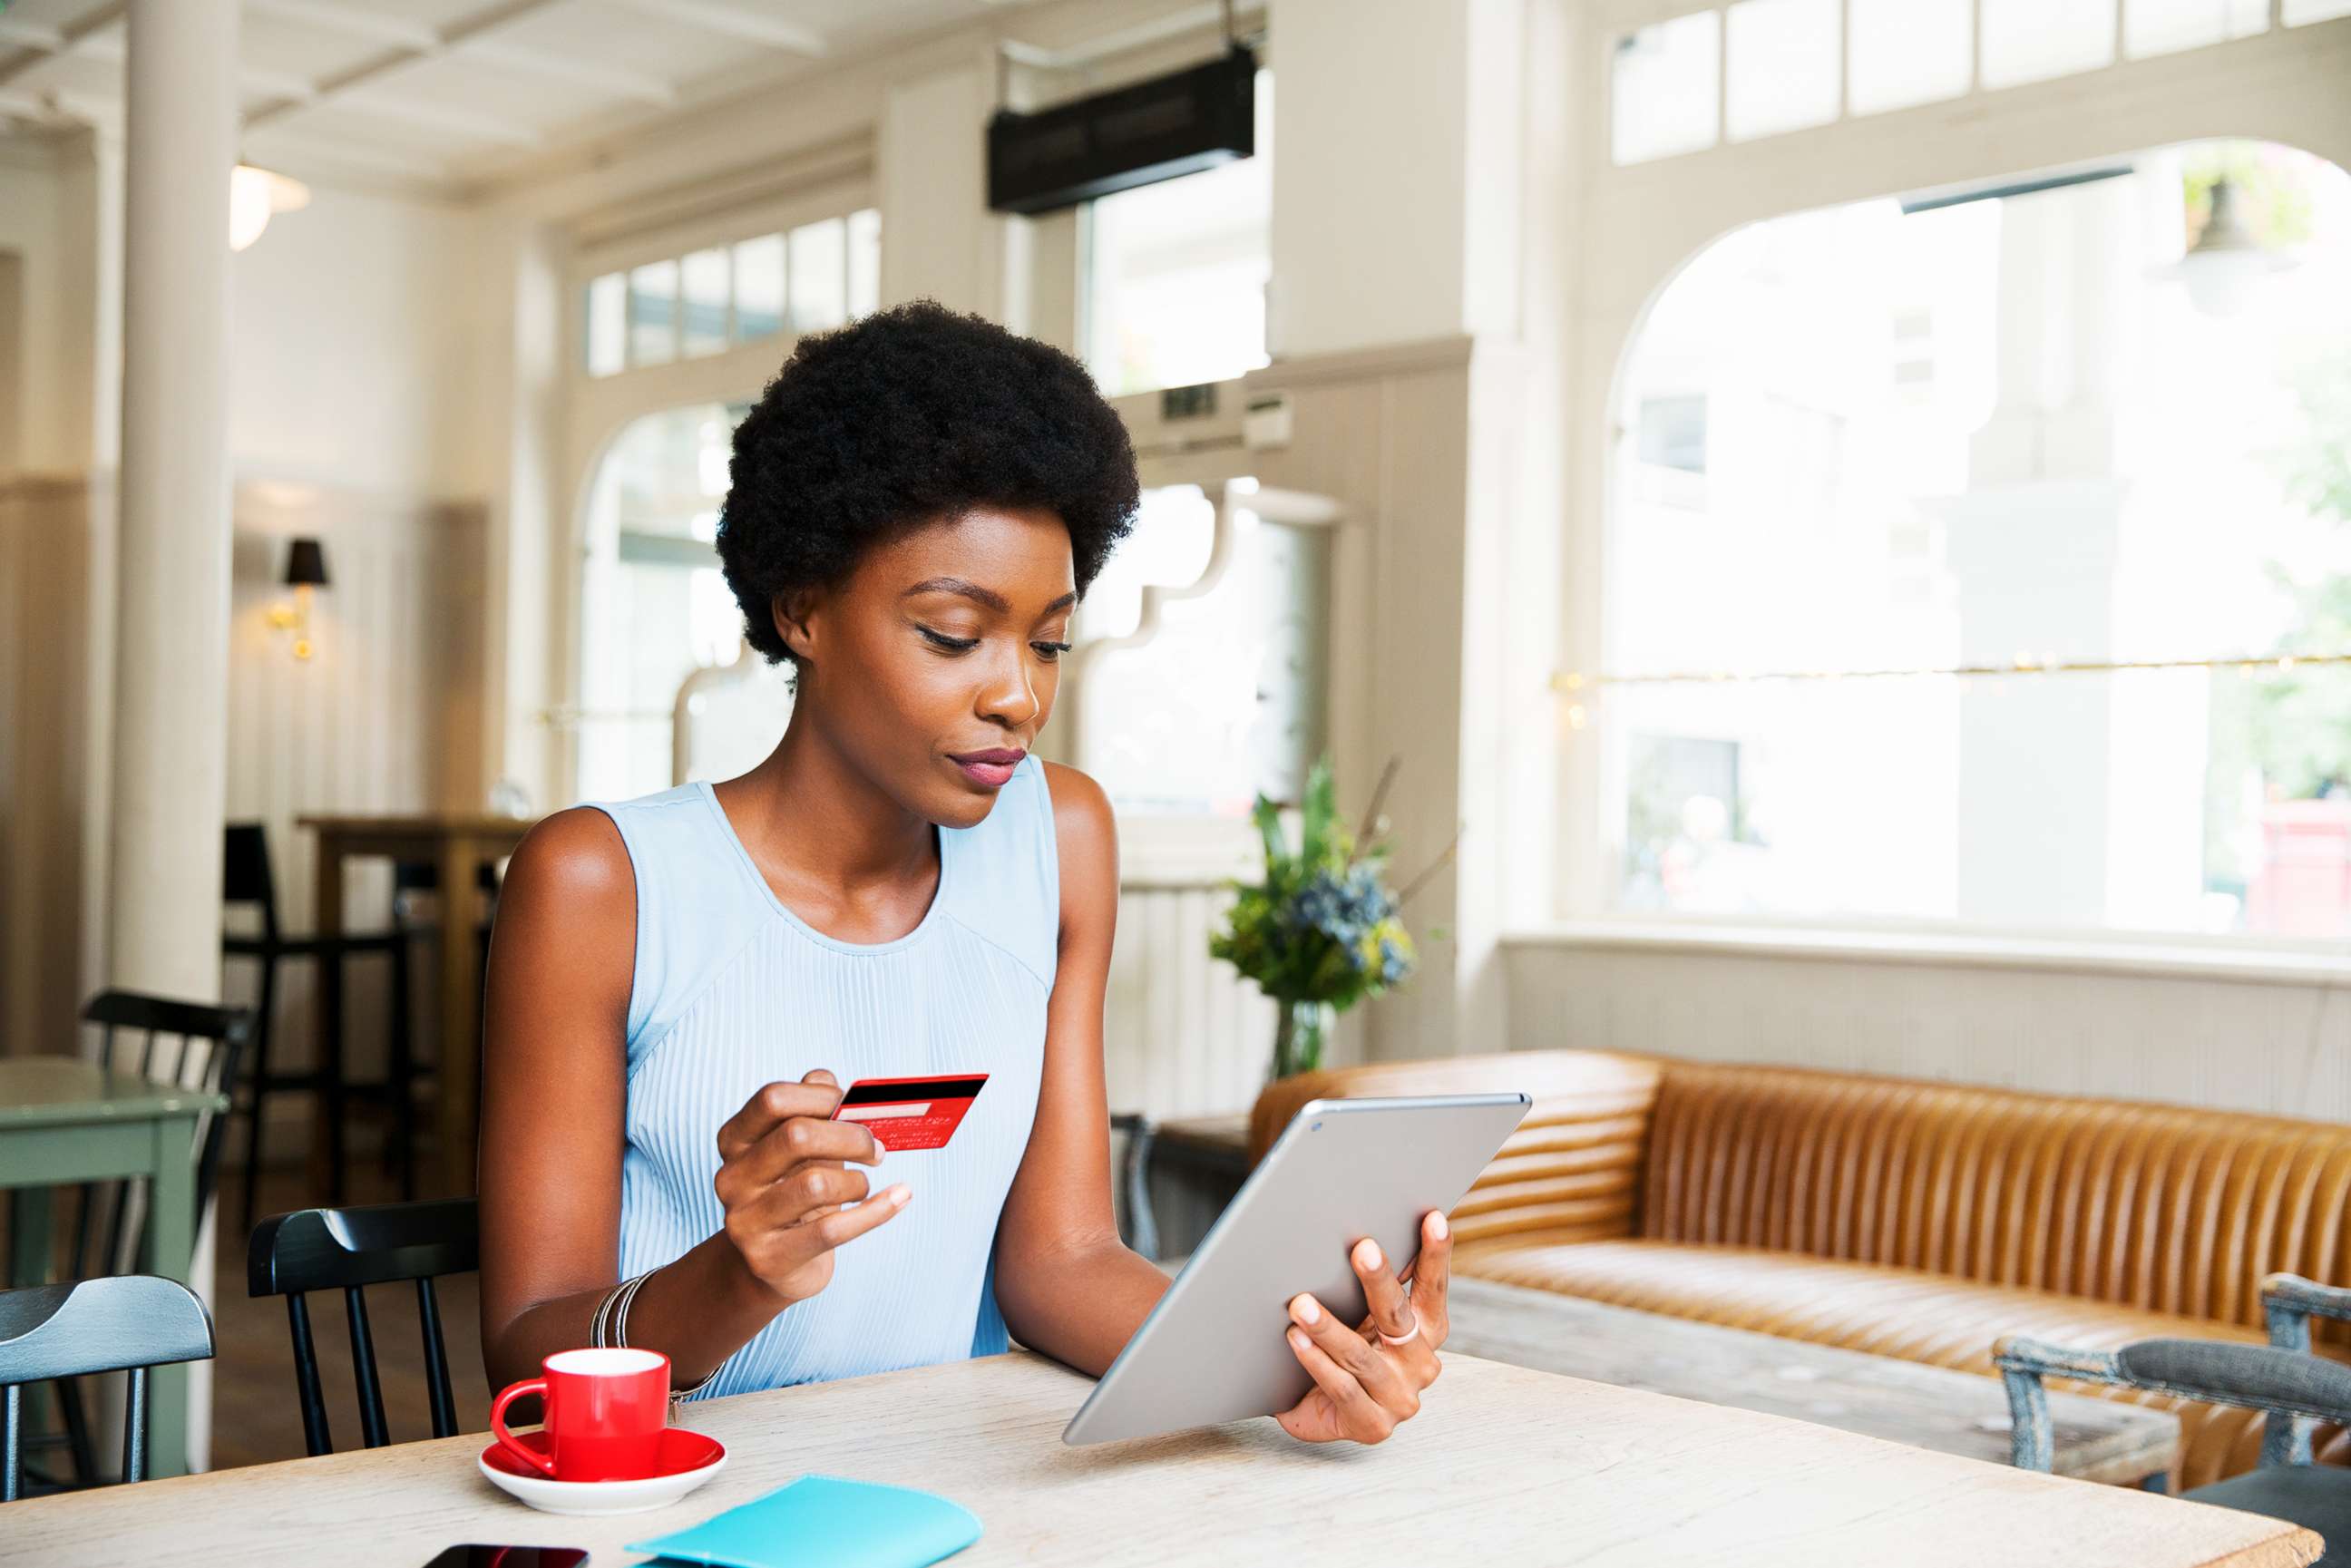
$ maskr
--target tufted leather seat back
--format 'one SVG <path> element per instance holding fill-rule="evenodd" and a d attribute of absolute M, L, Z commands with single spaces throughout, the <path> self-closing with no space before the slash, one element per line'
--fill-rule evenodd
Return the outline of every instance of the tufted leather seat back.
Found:
<path fill-rule="evenodd" d="M 1378 1064 L 1304 1073 L 1267 1086 L 1251 1113 L 1250 1162 L 1259 1159 L 1301 1105 L 1311 1099 L 1523 1091 L 1534 1097 L 1528 1115 L 1450 1217 L 1458 1240 L 1473 1240 L 1532 1229 L 1562 1242 L 1633 1237 L 1651 1110 L 1658 1088 L 1659 1064 L 1648 1059 L 1562 1050 Z"/>
<path fill-rule="evenodd" d="M 2258 1325 L 2261 1277 L 2280 1269 L 2335 1281 L 2351 1270 L 2351 1125 L 1785 1068 L 1676 1062 L 1662 1065 L 1643 1184 L 1640 1235 L 1653 1239 L 1743 1246 L 1931 1270 L 1997 1285 L 2028 1286 L 2181 1316 Z"/>

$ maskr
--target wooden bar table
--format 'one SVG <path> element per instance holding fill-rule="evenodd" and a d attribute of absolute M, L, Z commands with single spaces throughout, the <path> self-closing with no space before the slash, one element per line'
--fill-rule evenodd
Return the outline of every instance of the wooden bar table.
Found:
<path fill-rule="evenodd" d="M 925 1488 L 969 1508 L 986 1532 L 951 1565 L 1222 1563 L 1475 1565 L 1925 1565 L 2064 1563 L 2070 1568 L 2277 1568 L 2311 1563 L 2324 1549 L 2318 1535 L 2262 1516 L 1981 1463 L 1816 1426 L 1449 1354 L 1419 1416 L 1379 1447 L 1298 1445 L 1266 1418 L 1160 1437 L 1071 1449 L 1058 1437 L 1091 1382 L 1025 1351 L 1007 1355 L 688 1405 L 685 1421 L 727 1444 L 726 1467 L 701 1490 L 664 1510 L 619 1519 L 560 1518 L 533 1511 L 492 1489 L 475 1469 L 479 1434 L 24 1502 L 0 1510 L 0 1554 L 47 1565 L 237 1563 L 246 1568 L 350 1563 L 412 1568 L 464 1542 L 588 1548 L 599 1568 L 641 1561 L 626 1545 L 680 1529 L 810 1473 Z"/>
<path fill-rule="evenodd" d="M 352 858 L 377 857 L 436 865 L 443 930 L 437 988 L 440 1049 L 435 1112 L 437 1186 L 442 1196 L 466 1196 L 475 1188 L 474 1146 L 478 1093 L 478 1009 L 483 980 L 473 935 L 483 915 L 476 880 L 479 864 L 511 855 L 533 821 L 502 815 L 443 812 L 408 815 L 305 815 L 296 822 L 317 834 L 314 927 L 323 936 L 341 930 L 345 862 Z M 340 965 L 324 963 L 318 990 L 318 1038 L 322 1051 L 340 1049 Z"/>
<path fill-rule="evenodd" d="M 0 1187 L 12 1189 L 12 1283 L 41 1283 L 49 1269 L 49 1187 L 86 1182 L 142 1178 L 148 1183 L 148 1211 L 140 1261 L 145 1270 L 188 1283 L 195 1235 L 193 1132 L 204 1112 L 226 1113 L 226 1102 L 219 1095 L 178 1088 L 66 1056 L 0 1059 Z M 150 1382 L 148 1460 L 152 1476 L 177 1476 L 186 1469 L 188 1374 L 185 1364 L 155 1368 Z M 13 1515 L 0 1513 L 0 1561 L 11 1560 L 7 1521 Z"/>

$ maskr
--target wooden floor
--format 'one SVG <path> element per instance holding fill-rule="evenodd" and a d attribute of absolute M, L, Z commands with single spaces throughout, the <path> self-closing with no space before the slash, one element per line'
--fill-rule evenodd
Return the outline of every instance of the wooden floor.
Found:
<path fill-rule="evenodd" d="M 242 1214 L 242 1184 L 225 1173 L 220 1193 L 221 1235 L 217 1253 L 216 1329 L 212 1467 L 217 1469 L 303 1457 L 307 1453 L 295 1393 L 288 1321 L 284 1299 L 247 1297 L 246 1243 L 234 1217 Z M 400 1442 L 431 1436 L 416 1294 L 410 1285 L 371 1287 L 366 1298 L 392 1439 Z M 437 1283 L 460 1431 L 486 1429 L 489 1398 L 481 1360 L 476 1278 L 466 1274 Z M 347 1316 L 340 1291 L 309 1299 L 331 1433 L 338 1451 L 361 1447 Z M 310 1202 L 299 1170 L 265 1173 L 257 1214 L 281 1213 Z M 399 1194 L 371 1169 L 353 1169 L 348 1203 L 396 1202 Z"/>

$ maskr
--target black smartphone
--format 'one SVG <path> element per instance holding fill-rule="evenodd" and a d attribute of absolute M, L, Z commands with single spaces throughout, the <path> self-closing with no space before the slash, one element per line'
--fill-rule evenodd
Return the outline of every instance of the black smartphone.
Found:
<path fill-rule="evenodd" d="M 586 1550 L 568 1547 L 469 1543 L 447 1547 L 424 1568 L 582 1568 L 590 1556 Z"/>

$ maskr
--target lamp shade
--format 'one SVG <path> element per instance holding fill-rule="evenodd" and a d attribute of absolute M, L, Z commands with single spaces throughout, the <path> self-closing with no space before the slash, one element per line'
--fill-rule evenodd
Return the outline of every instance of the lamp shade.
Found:
<path fill-rule="evenodd" d="M 291 543 L 284 581 L 287 586 L 328 587 L 329 582 L 321 541 L 313 538 L 296 538 Z"/>

